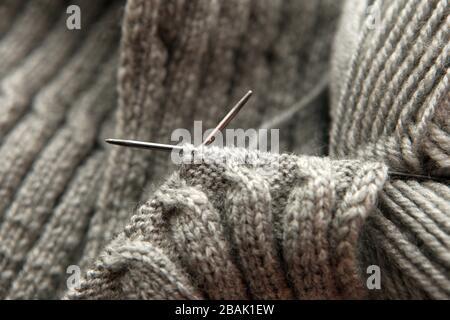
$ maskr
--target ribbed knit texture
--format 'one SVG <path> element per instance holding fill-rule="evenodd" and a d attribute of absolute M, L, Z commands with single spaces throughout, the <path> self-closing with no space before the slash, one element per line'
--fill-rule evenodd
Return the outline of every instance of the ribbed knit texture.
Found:
<path fill-rule="evenodd" d="M 367 28 L 364 13 L 365 8 L 360 1 L 353 0 L 346 3 L 340 29 L 335 40 L 335 53 L 333 57 L 332 105 L 331 156 L 340 159 L 345 158 L 384 161 L 391 170 L 450 178 L 450 70 L 450 13 L 448 0 L 375 1 L 374 5 L 381 9 L 381 21 L 373 28 Z M 382 290 L 371 291 L 373 297 L 398 299 L 417 298 L 450 298 L 450 187 L 448 183 L 438 183 L 431 179 L 395 178 L 386 183 L 381 194 L 377 212 L 368 219 L 361 251 L 365 264 L 379 264 L 382 270 Z M 340 42 L 342 38 L 347 39 L 345 44 Z"/>
<path fill-rule="evenodd" d="M 109 244 L 83 282 L 81 288 L 71 293 L 70 298 L 172 299 L 187 298 L 237 299 L 360 298 L 366 294 L 360 278 L 361 270 L 356 256 L 360 227 L 374 207 L 377 193 L 382 187 L 387 176 L 387 169 L 382 164 L 356 161 L 331 161 L 327 159 L 268 154 L 248 151 L 244 149 L 220 149 L 212 147 L 203 151 L 187 148 L 185 158 L 191 157 L 191 150 L 204 161 L 200 164 L 185 164 L 157 191 L 153 199 L 142 206 L 122 233 Z"/>
<path fill-rule="evenodd" d="M 327 103 L 325 90 L 330 49 L 341 3 L 334 0 L 311 1 L 235 0 L 230 1 L 178 0 L 83 1 L 35 0 L 30 1 L 4 1 L 0 6 L 0 298 L 58 298 L 65 289 L 66 267 L 75 263 L 85 272 L 101 251 L 125 225 L 139 202 L 146 201 L 170 170 L 166 155 L 126 149 L 104 148 L 103 137 L 133 138 L 169 142 L 171 130 L 183 127 L 190 129 L 194 120 L 202 120 L 204 130 L 214 125 L 237 99 L 250 88 L 258 93 L 232 125 L 244 129 L 265 125 L 283 110 L 298 110 L 295 115 L 274 124 L 289 129 L 281 132 L 282 149 L 320 155 L 326 151 Z M 82 29 L 70 31 L 65 26 L 68 4 L 80 5 L 82 15 Z M 115 78 L 119 94 L 115 98 Z"/>
<path fill-rule="evenodd" d="M 0 103 L 1 107 L 0 130 L 0 297 L 43 298 L 57 297 L 57 289 L 66 278 L 66 266 L 76 262 L 75 254 L 82 244 L 92 211 L 94 207 L 105 155 L 102 144 L 98 144 L 100 130 L 114 119 L 108 115 L 116 106 L 115 82 L 116 76 L 120 18 L 119 5 L 111 3 L 106 6 L 104 1 L 72 1 L 81 7 L 83 28 L 72 32 L 67 31 L 65 9 L 67 5 L 64 1 L 37 1 L 25 2 L 21 7 L 5 6 L 13 12 L 1 11 L 1 15 L 15 17 L 0 38 L 1 61 L 0 66 Z"/>
<path fill-rule="evenodd" d="M 248 1 L 236 0 L 223 2 L 198 0 L 192 1 L 133 0 L 127 2 L 122 33 L 121 60 L 119 70 L 119 107 L 115 137 L 148 141 L 169 142 L 171 132 L 178 128 L 191 129 L 194 120 L 202 120 L 204 130 L 214 126 L 236 100 L 250 88 L 258 93 L 230 127 L 241 128 L 257 128 L 278 113 L 300 101 L 305 108 L 301 114 L 280 125 L 291 129 L 280 135 L 284 150 L 295 149 L 294 145 L 302 146 L 312 154 L 322 154 L 326 140 L 326 130 L 315 129 L 327 126 L 327 117 L 323 81 L 327 68 L 333 28 L 337 21 L 339 9 L 335 0 L 318 1 L 313 4 L 309 1 Z M 114 235 L 122 230 L 139 201 L 145 201 L 173 166 L 164 153 L 114 148 L 109 155 L 97 205 L 87 237 L 87 244 L 83 254 L 82 267 L 99 253 L 101 249 Z M 305 103 L 303 97 L 316 87 L 323 87 Z M 299 23 L 299 16 L 304 17 L 308 23 Z M 302 44 L 298 41 L 309 41 L 311 45 Z M 298 135 L 293 128 L 303 133 Z"/>
<path fill-rule="evenodd" d="M 389 177 L 389 171 L 450 177 L 449 0 L 345 0 L 224 0 L 141 0 L 115 1 L 5 0 L 0 6 L 0 298 L 21 298 L 212 299 L 415 298 L 450 298 L 450 185 L 426 179 Z M 202 120 L 204 130 L 214 126 L 236 100 L 250 88 L 257 93 L 229 127 L 236 128 L 280 128 L 280 154 L 212 147 L 202 150 L 186 144 L 185 160 L 193 153 L 204 157 L 204 163 L 173 166 L 167 153 L 104 146 L 103 138 L 112 137 L 168 143 L 173 129 L 192 128 L 193 120 Z M 68 4 L 79 4 L 82 14 L 82 30 L 68 31 L 65 24 Z M 66 290 L 66 267 L 78 264 L 83 272 L 81 288 Z M 366 290 L 366 266 L 380 265 L 382 290 Z M 379 20 L 369 27 L 368 5 L 379 7 Z"/>

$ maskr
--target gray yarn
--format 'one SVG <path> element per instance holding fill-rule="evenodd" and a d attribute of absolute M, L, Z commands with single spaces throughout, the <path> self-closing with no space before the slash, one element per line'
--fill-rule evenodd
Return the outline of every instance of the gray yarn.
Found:
<path fill-rule="evenodd" d="M 2 108 L 0 146 L 0 192 L 1 196 L 0 207 L 0 256 L 1 274 L 0 297 L 5 298 L 11 289 L 9 297 L 34 298 L 56 298 L 58 286 L 64 282 L 66 265 L 77 261 L 63 259 L 61 253 L 72 257 L 82 243 L 88 222 L 82 231 L 76 225 L 70 226 L 63 225 L 66 220 L 82 223 L 83 210 L 93 211 L 92 202 L 96 200 L 96 187 L 86 183 L 88 172 L 83 172 L 82 167 L 90 168 L 94 160 L 101 149 L 96 144 L 98 140 L 97 135 L 108 113 L 115 108 L 115 75 L 117 68 L 118 6 L 104 7 L 101 1 L 85 1 L 73 2 L 82 8 L 85 28 L 76 32 L 66 32 L 64 11 L 60 10 L 52 23 L 53 27 L 44 35 L 39 35 L 44 39 L 29 48 L 28 55 L 18 60 L 1 79 L 1 93 Z M 17 14 L 18 23 L 30 14 L 28 8 L 37 5 L 37 1 L 24 6 L 23 12 Z M 20 39 L 21 34 L 12 27 L 2 40 L 6 40 L 10 37 Z M 55 242 L 73 249 L 56 253 Z M 53 11 L 53 4 L 47 11 Z M 71 235 L 71 228 L 77 230 Z M 39 283 L 35 282 L 37 278 L 43 281 Z M 53 258 L 57 253 L 60 259 Z M 97 17 L 99 22 L 93 23 Z"/>
<path fill-rule="evenodd" d="M 382 17 L 379 28 L 370 31 L 363 27 L 362 18 L 359 23 L 350 9 L 359 1 L 348 1 L 342 21 L 342 31 L 359 24 L 361 28 L 352 36 L 358 40 L 352 44 L 353 55 L 349 55 L 349 50 L 338 43 L 339 33 L 335 45 L 336 50 L 333 59 L 334 79 L 345 78 L 345 82 L 333 81 L 331 153 L 336 158 L 354 158 L 384 161 L 388 166 L 402 172 L 414 172 L 425 175 L 449 176 L 450 143 L 449 108 L 450 17 L 447 0 L 429 1 L 375 1 L 385 13 Z M 380 196 L 379 210 L 369 218 L 365 227 L 362 251 L 364 264 L 381 264 L 389 268 L 387 283 L 381 291 L 373 292 L 373 297 L 397 299 L 414 298 L 433 298 L 448 299 L 450 295 L 450 231 L 448 223 L 450 211 L 450 185 L 442 183 L 395 178 L 386 183 Z"/>
<path fill-rule="evenodd" d="M 174 128 L 190 128 L 194 120 L 202 120 L 204 129 L 214 126 L 228 106 L 250 87 L 259 93 L 247 108 L 256 108 L 257 112 L 243 111 L 230 127 L 247 128 L 257 126 L 273 116 L 264 111 L 272 109 L 279 112 L 288 108 L 322 79 L 321 73 L 326 70 L 328 57 L 322 49 L 317 57 L 317 50 L 330 45 L 332 34 L 328 31 L 336 21 L 339 8 L 334 1 L 318 1 L 313 5 L 308 1 L 245 1 L 239 0 L 222 2 L 200 1 L 173 1 L 171 6 L 167 6 L 165 1 L 140 1 L 127 2 L 122 35 L 121 66 L 119 70 L 119 104 L 116 137 L 166 142 Z M 83 265 L 99 254 L 101 247 L 123 228 L 132 213 L 132 207 L 148 198 L 148 193 L 141 190 L 154 190 L 154 186 L 172 167 L 164 154 L 155 153 L 151 154 L 128 149 L 113 149 L 109 157 L 96 211 L 93 218 L 84 255 Z M 323 116 L 309 118 L 303 125 L 292 121 L 291 126 L 313 128 L 315 124 L 324 122 Z M 302 141 L 311 141 L 311 145 L 324 145 L 325 134 L 319 133 Z M 312 20 L 303 32 L 298 32 L 298 14 Z M 282 136 L 281 145 L 294 144 L 298 136 Z M 312 105 L 309 114 L 324 108 L 322 100 Z M 309 47 L 299 46 L 299 39 L 315 44 L 310 52 Z M 309 38 L 316 29 L 325 33 L 321 37 Z M 277 29 L 280 24 L 289 31 L 283 32 Z M 266 60 L 269 53 L 273 56 L 270 63 Z"/>
<path fill-rule="evenodd" d="M 339 2 L 326 0 L 314 2 L 305 1 L 127 1 L 122 26 L 118 84 L 119 98 L 117 107 L 113 102 L 114 56 L 120 19 L 117 6 L 103 1 L 75 1 L 83 13 L 81 30 L 70 32 L 65 27 L 66 16 L 64 3 L 60 1 L 5 1 L 0 6 L 0 79 L 2 115 L 0 122 L 0 230 L 3 239 L 0 245 L 0 298 L 57 298 L 64 290 L 66 275 L 64 271 L 68 264 L 77 264 L 85 271 L 101 250 L 127 222 L 137 202 L 148 197 L 146 190 L 152 189 L 170 168 L 163 156 L 127 150 L 112 149 L 106 154 L 98 143 L 102 138 L 113 136 L 164 141 L 175 127 L 190 127 L 194 119 L 204 119 L 204 127 L 212 126 L 233 102 L 251 87 L 259 92 L 252 105 L 258 112 L 243 112 L 234 124 L 239 127 L 257 126 L 273 116 L 266 111 L 283 110 L 302 98 L 319 80 L 326 71 L 330 45 L 339 10 Z M 324 99 L 316 99 L 303 116 L 310 129 L 324 120 L 322 115 L 310 117 L 317 110 L 325 110 Z M 305 145 L 325 144 L 324 132 L 300 138 Z M 293 132 L 282 137 L 282 142 L 293 150 L 298 138 Z M 103 161 L 100 172 L 94 172 L 99 161 Z M 289 125 L 296 128 L 295 119 Z"/>
<path fill-rule="evenodd" d="M 0 298 L 141 299 L 325 299 L 336 298 L 409 299 L 450 297 L 450 185 L 426 180 L 388 178 L 388 170 L 446 177 L 450 175 L 449 17 L 448 0 L 343 1 L 277 0 L 184 0 L 72 1 L 82 7 L 83 29 L 69 32 L 65 26 L 65 2 L 55 0 L 5 1 L 0 6 Z M 167 154 L 120 148 L 104 148 L 103 139 L 108 136 L 168 143 L 171 131 L 180 127 L 190 129 L 194 120 L 203 120 L 203 129 L 211 128 L 239 97 L 251 87 L 257 94 L 233 122 L 231 128 L 281 127 L 280 150 L 296 154 L 270 154 L 233 148 L 187 149 L 209 160 L 200 164 L 172 165 Z M 366 290 L 366 266 L 375 264 L 380 266 L 382 290 Z M 78 264 L 83 272 L 81 288 L 66 290 L 66 267 Z M 376 29 L 367 29 L 367 6 L 372 2 L 382 10 Z M 324 157 L 329 139 L 330 157 Z M 330 95 L 323 88 L 328 78 Z"/>
<path fill-rule="evenodd" d="M 238 149 L 220 149 L 213 147 L 197 152 L 206 160 L 201 164 L 185 164 L 157 191 L 152 199 L 142 206 L 122 233 L 109 244 L 83 282 L 80 289 L 69 293 L 69 298 L 119 298 L 123 299 L 148 298 L 186 298 L 241 299 L 342 298 L 361 297 L 366 294 L 361 282 L 356 246 L 360 227 L 374 206 L 376 195 L 386 179 L 386 169 L 382 164 L 353 161 L 332 161 L 327 159 L 268 154 Z M 225 163 L 216 161 L 225 158 Z"/>

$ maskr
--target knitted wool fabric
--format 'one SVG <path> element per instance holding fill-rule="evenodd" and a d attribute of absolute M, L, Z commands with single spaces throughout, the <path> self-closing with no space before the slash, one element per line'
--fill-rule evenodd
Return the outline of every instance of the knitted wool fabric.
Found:
<path fill-rule="evenodd" d="M 288 129 L 280 133 L 282 149 L 321 156 L 325 151 L 328 120 L 325 90 L 330 50 L 340 8 L 340 1 L 330 0 L 313 1 L 235 0 L 224 1 L 202 0 L 139 0 L 115 1 L 5 0 L 0 5 L 0 298 L 58 298 L 66 291 L 67 265 L 79 265 L 83 272 L 129 220 L 137 203 L 148 198 L 170 168 L 164 155 L 132 150 L 104 149 L 103 137 L 130 138 L 168 142 L 171 130 L 184 127 L 190 130 L 193 120 L 202 120 L 204 129 L 213 126 L 234 101 L 250 88 L 258 93 L 246 110 L 242 111 L 234 123 L 235 127 L 281 126 Z M 68 30 L 66 9 L 69 4 L 81 6 L 82 30 Z M 288 111 L 281 119 L 274 119 L 282 111 Z"/>
<path fill-rule="evenodd" d="M 370 17 L 365 18 L 366 6 L 365 1 L 349 0 L 344 7 L 340 30 L 336 37 L 332 68 L 332 123 L 330 151 L 333 158 L 343 158 L 382 161 L 395 171 L 450 177 L 450 70 L 450 13 L 448 0 L 419 1 L 375 1 L 373 6 L 379 10 L 381 19 L 371 28 L 366 27 Z M 395 178 L 386 183 L 380 196 L 379 210 L 368 219 L 361 253 L 365 264 L 378 264 L 382 270 L 382 290 L 371 292 L 375 298 L 450 298 L 450 184 L 436 182 L 431 179 Z"/>
<path fill-rule="evenodd" d="M 82 283 L 80 288 L 71 292 L 68 298 L 93 299 L 117 298 L 124 299 L 194 299 L 201 298 L 224 299 L 363 298 L 367 292 L 360 278 L 361 271 L 357 257 L 359 229 L 374 206 L 377 194 L 387 178 L 387 168 L 380 163 L 353 161 L 335 161 L 324 158 L 269 154 L 241 149 L 221 149 L 214 147 L 203 150 L 187 147 L 185 154 L 186 164 L 182 165 L 155 194 L 154 198 L 142 206 L 122 233 L 108 245 Z M 192 163 L 191 151 L 202 160 L 200 164 Z"/>
<path fill-rule="evenodd" d="M 370 17 L 366 17 L 369 1 L 347 1 L 336 38 L 332 69 L 332 123 L 330 153 L 337 160 L 256 154 L 238 150 L 208 150 L 205 158 L 218 159 L 223 153 L 229 161 L 224 165 L 184 165 L 139 211 L 122 233 L 109 245 L 85 278 L 80 289 L 68 293 L 70 298 L 362 298 L 450 298 L 449 267 L 449 233 L 450 194 L 448 184 L 425 180 L 392 178 L 385 182 L 387 168 L 373 161 L 383 161 L 390 169 L 426 175 L 448 176 L 449 144 L 448 52 L 449 14 L 447 1 L 376 1 L 372 4 L 379 10 L 381 18 L 375 28 L 368 28 Z M 378 265 L 382 271 L 382 289 L 366 291 L 361 273 L 369 265 Z M 261 160 L 243 166 L 234 165 L 233 161 L 245 156 Z M 280 164 L 276 171 L 269 169 L 275 162 Z M 378 192 L 379 202 L 374 202 Z"/>
<path fill-rule="evenodd" d="M 98 144 L 99 132 L 112 123 L 109 114 L 115 107 L 115 75 L 117 68 L 117 45 L 119 32 L 117 4 L 88 0 L 72 1 L 82 9 L 84 29 L 68 32 L 66 25 L 65 3 L 61 1 L 28 1 L 18 6 L 7 4 L 1 11 L 2 17 L 10 17 L 11 23 L 4 27 L 1 35 L 0 90 L 0 221 L 0 297 L 5 298 L 10 290 L 20 287 L 21 297 L 57 297 L 57 289 L 65 277 L 66 266 L 76 260 L 77 251 L 83 240 L 96 199 L 91 193 L 98 187 L 106 154 L 102 146 Z"/>

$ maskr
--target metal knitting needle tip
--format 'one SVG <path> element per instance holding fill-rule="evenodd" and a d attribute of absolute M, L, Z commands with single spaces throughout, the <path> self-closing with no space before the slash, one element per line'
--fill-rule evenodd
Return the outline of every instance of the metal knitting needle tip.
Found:
<path fill-rule="evenodd" d="M 138 141 L 134 140 L 110 139 L 106 139 L 105 141 L 110 144 L 128 147 L 144 149 L 153 149 L 165 151 L 179 150 L 183 150 L 183 147 L 175 145 L 163 144 L 147 142 Z"/>
<path fill-rule="evenodd" d="M 215 136 L 218 132 L 223 130 L 232 120 L 238 113 L 247 102 L 250 98 L 253 92 L 250 89 L 241 99 L 228 113 L 220 122 L 216 127 L 208 136 L 201 145 L 205 146 L 210 144 L 215 140 Z"/>
<path fill-rule="evenodd" d="M 183 147 L 175 145 L 164 144 L 132 140 L 114 139 L 106 139 L 105 141 L 110 144 L 128 147 L 144 149 L 153 149 L 166 151 L 179 150 L 183 150 Z M 230 122 L 247 102 L 252 94 L 251 89 L 232 109 L 222 120 L 217 126 L 205 140 L 205 141 L 201 144 L 205 146 L 210 144 L 214 141 L 215 137 L 214 137 L 217 132 L 223 130 Z"/>
<path fill-rule="evenodd" d="M 389 170 L 389 174 L 390 176 L 407 177 L 416 179 L 421 180 L 430 180 L 439 182 L 448 183 L 450 182 L 450 179 L 445 177 L 441 177 L 431 176 L 425 175 L 415 174 L 400 172 Z"/>

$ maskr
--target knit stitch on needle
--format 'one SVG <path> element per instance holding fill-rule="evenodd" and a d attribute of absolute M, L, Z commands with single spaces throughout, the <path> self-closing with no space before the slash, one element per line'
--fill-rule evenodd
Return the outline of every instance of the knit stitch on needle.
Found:
<path fill-rule="evenodd" d="M 156 193 L 154 197 L 142 206 L 121 234 L 107 246 L 92 269 L 88 271 L 79 289 L 72 290 L 67 297 L 79 299 L 192 299 L 201 298 L 226 299 L 359 298 L 365 296 L 366 290 L 361 279 L 361 271 L 358 259 L 358 241 L 360 229 L 369 213 L 374 209 L 377 195 L 387 177 L 386 167 L 379 163 L 354 161 L 334 161 L 321 158 L 271 154 L 239 149 L 222 149 L 211 147 L 202 151 L 193 149 L 204 161 L 199 164 L 183 164 Z"/>

